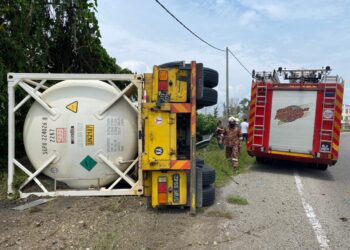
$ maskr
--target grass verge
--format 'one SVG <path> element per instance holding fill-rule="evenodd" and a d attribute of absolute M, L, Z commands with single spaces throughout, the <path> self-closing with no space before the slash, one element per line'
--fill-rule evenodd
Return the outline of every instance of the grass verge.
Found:
<path fill-rule="evenodd" d="M 239 196 L 233 195 L 229 196 L 228 196 L 226 200 L 227 200 L 227 202 L 231 204 L 244 205 L 248 205 L 248 203 L 247 199 L 244 198 Z"/>
<path fill-rule="evenodd" d="M 7 178 L 8 176 L 7 171 L 3 170 L 1 170 L 0 173 L 0 200 L 5 199 L 7 199 Z M 14 188 L 16 191 L 14 198 L 18 197 L 19 193 L 18 195 L 17 191 L 21 184 L 25 181 L 28 176 L 22 172 L 20 171 L 16 171 L 14 178 Z"/>
<path fill-rule="evenodd" d="M 208 147 L 197 151 L 197 156 L 205 160 L 205 164 L 212 166 L 216 170 L 216 174 L 215 187 L 222 187 L 231 180 L 231 176 L 237 175 L 247 170 L 247 167 L 255 162 L 255 158 L 250 157 L 247 153 L 245 143 L 242 146 L 239 159 L 239 169 L 233 170 L 231 163 L 227 160 L 225 154 L 225 150 L 220 150 L 218 147 L 215 139 L 213 139 Z"/>

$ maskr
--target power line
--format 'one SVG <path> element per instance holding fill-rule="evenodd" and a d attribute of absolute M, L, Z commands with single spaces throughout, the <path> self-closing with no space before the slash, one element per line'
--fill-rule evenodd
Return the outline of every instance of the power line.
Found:
<path fill-rule="evenodd" d="M 161 3 L 157 0 L 154 0 L 170 15 L 179 23 L 192 34 L 200 40 L 209 46 L 219 51 L 220 51 L 224 52 L 225 50 L 219 48 L 211 44 L 203 39 L 195 33 L 183 23 L 173 14 Z"/>
<path fill-rule="evenodd" d="M 157 0 L 154 0 L 171 16 L 181 25 L 193 35 L 201 41 L 214 49 L 218 50 L 219 51 L 224 52 L 227 50 L 221 49 L 213 45 L 206 41 L 194 32 L 189 28 L 182 22 L 173 14 L 161 3 Z M 250 76 L 251 74 L 251 73 L 247 68 L 237 57 L 229 48 L 228 50 L 230 53 L 234 58 L 245 70 Z"/>
<path fill-rule="evenodd" d="M 251 71 L 247 69 L 247 68 L 236 56 L 229 48 L 228 50 L 229 52 L 236 60 L 245 70 L 249 75 L 251 75 Z"/>

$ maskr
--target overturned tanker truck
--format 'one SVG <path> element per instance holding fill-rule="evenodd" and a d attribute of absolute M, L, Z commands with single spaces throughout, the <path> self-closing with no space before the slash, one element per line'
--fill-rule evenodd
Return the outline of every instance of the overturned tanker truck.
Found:
<path fill-rule="evenodd" d="M 276 71 L 253 73 L 253 79 L 251 91 L 251 100 L 249 114 L 249 123 L 247 148 L 249 155 L 255 156 L 258 162 L 265 162 L 269 159 L 281 159 L 293 161 L 310 163 L 323 170 L 336 163 L 338 158 L 344 85 L 342 77 L 329 75 L 331 70 L 328 65 L 326 68 L 309 70 L 305 69 L 299 70 L 288 70 L 280 68 Z"/>
<path fill-rule="evenodd" d="M 133 74 L 46 74 L 8 73 L 9 110 L 8 175 L 8 194 L 12 196 L 15 192 L 14 185 L 15 169 L 24 172 L 28 177 L 18 188 L 20 197 L 26 197 L 30 195 L 45 196 L 86 196 L 139 195 L 149 196 L 153 207 L 162 206 L 188 206 L 192 208 L 211 205 L 215 198 L 215 190 L 213 184 L 215 180 L 215 170 L 204 164 L 203 160 L 196 159 L 196 111 L 204 107 L 215 105 L 217 101 L 217 92 L 214 88 L 218 85 L 218 72 L 194 61 L 189 64 L 182 62 L 174 62 L 153 67 L 153 72 L 139 75 Z M 18 130 L 23 130 L 23 141 L 26 157 L 16 154 L 15 135 Z M 17 126 L 16 115 L 20 108 L 28 108 L 27 101 L 32 101 L 28 112 L 21 110 L 26 117 L 23 129 Z M 27 96 L 15 102 L 18 91 L 26 92 Z"/>

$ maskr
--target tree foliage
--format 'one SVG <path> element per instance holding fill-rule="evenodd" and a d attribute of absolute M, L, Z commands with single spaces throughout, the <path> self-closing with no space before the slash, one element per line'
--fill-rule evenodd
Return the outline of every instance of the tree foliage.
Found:
<path fill-rule="evenodd" d="M 125 69 L 121 69 L 114 58 L 110 57 L 101 44 L 101 36 L 96 15 L 97 0 L 49 0 L 45 1 L 35 0 L 1 0 L 0 5 L 0 117 L 0 125 L 2 130 L 0 136 L 0 149 L 2 153 L 0 157 L 0 167 L 6 162 L 7 153 L 7 85 L 6 76 L 8 72 L 19 72 L 86 73 L 130 73 Z M 19 125 L 23 124 L 25 113 L 19 112 L 17 118 Z M 20 133 L 16 135 L 19 142 L 22 135 Z"/>
<path fill-rule="evenodd" d="M 249 110 L 250 100 L 246 98 L 244 98 L 240 100 L 237 98 L 230 98 L 229 102 L 229 106 L 228 111 L 229 109 L 229 115 L 227 116 L 233 116 L 241 119 L 242 120 L 249 117 L 248 116 Z M 227 108 L 225 103 L 223 103 L 223 117 L 226 117 Z"/>
<path fill-rule="evenodd" d="M 197 136 L 197 141 L 199 141 L 203 139 L 203 136 L 212 134 L 214 133 L 217 126 L 217 118 L 215 118 L 215 116 L 211 114 L 207 114 L 198 113 L 197 116 L 197 133 L 196 138 Z"/>
<path fill-rule="evenodd" d="M 246 98 L 243 98 L 239 103 L 240 107 L 241 117 L 244 119 L 248 119 L 249 109 L 250 104 L 250 100 Z"/>

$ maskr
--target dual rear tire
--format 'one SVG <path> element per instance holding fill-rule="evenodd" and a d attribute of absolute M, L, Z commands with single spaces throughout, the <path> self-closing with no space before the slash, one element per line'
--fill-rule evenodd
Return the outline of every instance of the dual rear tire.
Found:
<path fill-rule="evenodd" d="M 204 160 L 202 159 L 197 158 L 196 160 L 197 170 L 200 170 L 202 173 L 202 205 L 203 207 L 213 205 L 215 201 L 215 189 L 214 184 L 216 176 L 216 174 L 215 169 L 210 166 L 204 164 Z"/>
<path fill-rule="evenodd" d="M 206 107 L 212 106 L 217 104 L 218 98 L 218 94 L 216 90 L 214 89 L 218 84 L 219 80 L 219 76 L 217 71 L 210 68 L 208 68 L 204 67 L 203 72 L 203 94 L 202 98 L 197 98 L 197 110 Z"/>

